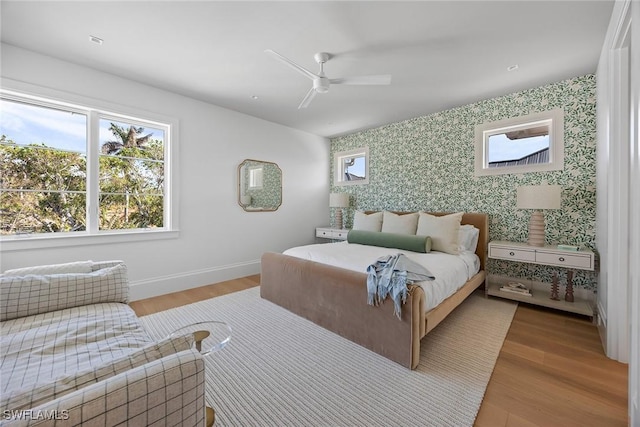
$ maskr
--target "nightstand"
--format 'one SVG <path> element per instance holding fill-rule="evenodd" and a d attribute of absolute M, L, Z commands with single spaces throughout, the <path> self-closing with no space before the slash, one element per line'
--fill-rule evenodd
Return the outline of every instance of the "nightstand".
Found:
<path fill-rule="evenodd" d="M 530 246 L 525 243 L 502 241 L 491 241 L 488 247 L 488 258 L 518 262 L 559 267 L 568 269 L 595 270 L 595 254 L 588 250 L 572 251 L 559 249 L 555 246 L 548 246 L 540 247 Z M 584 315 L 594 317 L 594 310 L 590 301 L 586 298 L 575 296 L 573 302 L 568 302 L 561 296 L 559 301 L 550 299 L 550 291 L 551 285 L 533 282 L 519 278 L 509 278 L 493 276 L 488 276 L 485 288 L 486 294 L 494 296 Z M 501 291 L 500 287 L 507 281 L 515 281 L 526 282 L 531 291 L 531 296 L 522 295 Z"/>
<path fill-rule="evenodd" d="M 317 227 L 316 230 L 316 237 L 325 239 L 336 240 L 347 240 L 347 236 L 350 229 L 337 229 L 329 227 Z"/>

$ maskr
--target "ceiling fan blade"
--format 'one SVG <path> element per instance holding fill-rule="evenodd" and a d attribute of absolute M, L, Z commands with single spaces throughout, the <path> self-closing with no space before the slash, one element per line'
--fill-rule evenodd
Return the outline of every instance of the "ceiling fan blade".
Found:
<path fill-rule="evenodd" d="M 389 85 L 391 82 L 391 75 L 369 75 L 367 76 L 359 76 L 338 78 L 334 79 L 330 79 L 330 83 L 333 84 L 361 85 Z"/>
<path fill-rule="evenodd" d="M 316 92 L 315 88 L 312 87 L 306 95 L 305 97 L 300 104 L 298 108 L 299 109 L 306 108 L 311 102 L 315 96 L 317 92 Z"/>
<path fill-rule="evenodd" d="M 317 75 L 308 70 L 276 52 L 270 49 L 263 51 L 270 55 L 304 75 L 312 80 L 318 77 Z"/>

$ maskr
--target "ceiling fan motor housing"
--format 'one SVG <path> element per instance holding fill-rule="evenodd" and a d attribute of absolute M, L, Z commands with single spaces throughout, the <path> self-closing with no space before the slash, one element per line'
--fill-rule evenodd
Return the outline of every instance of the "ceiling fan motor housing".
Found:
<path fill-rule="evenodd" d="M 317 93 L 324 93 L 328 92 L 330 84 L 330 82 L 328 78 L 324 77 L 317 77 L 317 78 L 313 80 L 313 87 Z"/>
<path fill-rule="evenodd" d="M 328 61 L 330 58 L 331 57 L 329 53 L 324 52 L 320 52 L 313 55 L 315 60 L 318 64 L 322 64 Z"/>

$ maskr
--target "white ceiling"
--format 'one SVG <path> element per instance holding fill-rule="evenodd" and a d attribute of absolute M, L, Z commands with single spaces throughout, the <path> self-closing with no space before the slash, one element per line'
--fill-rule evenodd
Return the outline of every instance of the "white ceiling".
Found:
<path fill-rule="evenodd" d="M 153 2 L 117 1 L 1 1 L 1 38 L 3 42 L 138 81 L 318 135 L 330 137 L 395 122 L 594 72 L 614 2 L 610 1 L 379 1 L 333 2 L 157 1 Z M 332 86 L 328 93 L 318 95 L 307 109 L 296 109 L 311 86 L 312 81 L 264 53 L 264 49 L 272 49 L 315 72 L 314 52 L 326 51 L 334 56 L 324 67 L 329 78 L 368 74 L 393 74 L 391 86 Z M 89 41 L 89 34 L 105 40 L 101 46 Z M 507 67 L 518 64 L 517 71 L 507 72 Z"/>

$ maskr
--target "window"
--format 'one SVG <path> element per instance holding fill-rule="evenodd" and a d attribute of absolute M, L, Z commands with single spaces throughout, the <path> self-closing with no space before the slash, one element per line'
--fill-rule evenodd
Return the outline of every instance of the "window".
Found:
<path fill-rule="evenodd" d="M 564 133 L 563 110 L 557 109 L 546 112 L 533 114 L 526 116 L 508 119 L 476 126 L 475 133 L 476 143 L 475 176 L 559 170 L 563 170 L 564 148 L 563 139 Z"/>
<path fill-rule="evenodd" d="M 255 166 L 249 168 L 249 189 L 258 189 L 263 187 L 263 166 Z"/>
<path fill-rule="evenodd" d="M 335 153 L 334 162 L 335 177 L 334 184 L 339 186 L 342 185 L 351 185 L 368 184 L 369 180 L 369 152 L 367 147 L 354 150 Z"/>
<path fill-rule="evenodd" d="M 114 118 L 101 118 L 99 122 L 100 129 L 99 148 L 99 216 L 98 229 L 103 230 L 110 230 L 144 228 L 162 228 L 164 224 L 164 150 L 165 130 L 160 126 L 118 121 Z"/>
<path fill-rule="evenodd" d="M 92 235 L 117 231 L 165 231 L 171 229 L 171 210 L 168 183 L 170 183 L 167 158 L 171 132 L 171 124 L 135 118 L 95 109 L 12 93 L 2 93 L 0 104 L 2 115 L 0 126 L 0 231 L 1 237 Z"/>

